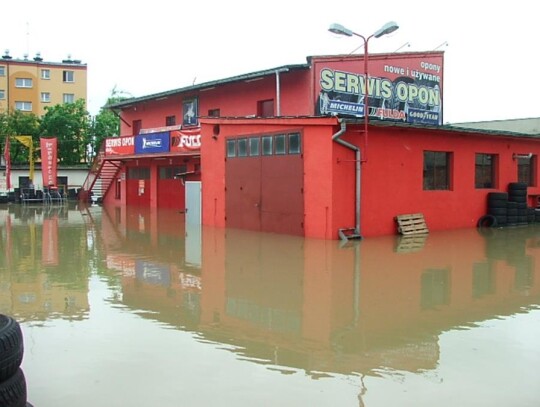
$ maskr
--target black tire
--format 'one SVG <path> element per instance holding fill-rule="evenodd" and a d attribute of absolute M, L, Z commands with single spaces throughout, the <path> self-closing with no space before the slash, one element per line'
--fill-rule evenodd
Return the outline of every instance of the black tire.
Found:
<path fill-rule="evenodd" d="M 0 314 L 0 383 L 12 376 L 20 366 L 23 358 L 24 349 L 22 332 L 19 323 L 14 319 L 6 315 Z"/>
<path fill-rule="evenodd" d="M 5 407 L 27 407 L 27 389 L 25 377 L 22 370 L 19 368 L 10 378 L 0 383 L 0 406 Z"/>
<path fill-rule="evenodd" d="M 504 208 L 498 207 L 489 207 L 488 210 L 488 214 L 490 215 L 499 216 L 503 215 L 506 216 L 507 214 L 507 209 L 505 206 Z"/>
<path fill-rule="evenodd" d="M 524 182 L 513 182 L 508 184 L 508 190 L 510 191 L 527 190 L 528 184 Z"/>
<path fill-rule="evenodd" d="M 509 226 L 513 226 L 517 225 L 518 221 L 518 217 L 516 216 L 507 216 L 507 225 Z"/>
<path fill-rule="evenodd" d="M 496 227 L 497 225 L 497 219 L 492 215 L 487 214 L 489 215 L 485 215 L 480 218 L 479 219 L 477 223 L 477 227 Z"/>
<path fill-rule="evenodd" d="M 508 193 L 504 192 L 490 192 L 487 196 L 488 207 L 506 207 L 508 200 Z"/>
<path fill-rule="evenodd" d="M 492 200 L 488 200 L 488 208 L 507 208 L 508 206 L 508 200 L 498 200 L 490 199 Z"/>
<path fill-rule="evenodd" d="M 504 200 L 504 201 L 508 199 L 508 193 L 506 192 L 491 192 L 489 193 L 488 194 L 488 201 L 491 200 Z"/>
<path fill-rule="evenodd" d="M 527 195 L 527 190 L 511 190 L 508 194 L 509 201 L 510 200 L 512 200 L 512 198 L 521 197 L 526 197 Z"/>

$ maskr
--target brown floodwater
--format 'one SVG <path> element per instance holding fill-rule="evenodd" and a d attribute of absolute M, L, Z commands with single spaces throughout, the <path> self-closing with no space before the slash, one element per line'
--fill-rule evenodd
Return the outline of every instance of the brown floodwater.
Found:
<path fill-rule="evenodd" d="M 423 237 L 387 236 L 344 243 L 262 233 L 186 225 L 182 212 L 131 208 L 30 206 L 0 205 L 0 312 L 17 318 L 23 330 L 25 350 L 22 368 L 26 378 L 29 400 L 35 407 L 156 406 L 426 406 L 449 407 L 540 406 L 540 224 L 501 229 L 472 229 L 432 233 Z"/>

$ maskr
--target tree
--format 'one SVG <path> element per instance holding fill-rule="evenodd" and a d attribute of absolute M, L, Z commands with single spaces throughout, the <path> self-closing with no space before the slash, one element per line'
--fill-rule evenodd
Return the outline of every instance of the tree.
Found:
<path fill-rule="evenodd" d="M 107 101 L 105 106 L 101 108 L 98 114 L 93 118 L 91 128 L 91 139 L 90 144 L 91 146 L 90 151 L 96 153 L 101 147 L 106 138 L 119 136 L 120 132 L 120 120 L 119 116 L 106 107 L 108 106 L 127 99 L 128 98 L 124 92 L 118 91 L 115 86 L 112 91 L 110 96 Z"/>
<path fill-rule="evenodd" d="M 87 146 L 90 142 L 90 116 L 86 109 L 84 100 L 81 99 L 73 103 L 69 103 L 47 107 L 45 108 L 46 112 L 41 118 L 40 133 L 40 137 L 57 137 L 58 143 L 58 156 L 60 164 L 69 165 L 87 163 Z"/>
<path fill-rule="evenodd" d="M 11 137 L 19 135 L 28 135 L 35 139 L 39 137 L 39 128 L 40 124 L 38 116 L 32 113 L 24 112 L 17 110 L 13 110 L 5 113 L 0 113 L 0 140 L 3 150 L 6 134 Z M 10 154 L 12 164 L 23 164 L 29 162 L 29 149 L 17 142 L 13 138 L 11 139 Z"/>

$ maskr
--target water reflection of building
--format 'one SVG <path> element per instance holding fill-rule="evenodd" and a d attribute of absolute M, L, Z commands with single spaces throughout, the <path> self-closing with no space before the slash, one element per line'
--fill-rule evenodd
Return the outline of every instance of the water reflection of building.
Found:
<path fill-rule="evenodd" d="M 167 226 L 165 241 L 157 224 L 147 223 L 145 214 L 135 216 L 120 213 L 118 219 L 127 220 L 117 228 L 113 223 L 103 227 L 117 263 L 123 265 L 123 303 L 150 318 L 199 333 L 205 340 L 232 345 L 229 349 L 258 363 L 278 365 L 280 369 L 303 369 L 316 376 L 321 372 L 360 373 L 369 374 L 382 367 L 413 371 L 436 368 L 439 357 L 438 336 L 444 331 L 473 325 L 481 321 L 523 311 L 540 301 L 540 291 L 537 263 L 540 258 L 537 226 L 532 225 L 522 228 L 493 230 L 486 236 L 473 229 L 431 234 L 424 238 L 409 239 L 390 236 L 349 243 L 343 247 L 337 242 L 235 230 L 204 228 L 202 234 L 201 265 L 199 269 L 187 263 L 189 239 L 178 213 L 166 222 L 165 217 L 158 222 Z M 128 221 L 133 218 L 145 217 L 143 231 L 141 223 Z M 142 253 L 140 241 L 146 242 Z M 142 236 L 132 239 L 134 233 Z"/>
<path fill-rule="evenodd" d="M 0 313 L 16 316 L 19 321 L 35 320 L 42 321 L 51 318 L 62 318 L 74 320 L 85 318 L 89 310 L 88 295 L 88 269 L 84 265 L 88 260 L 86 254 L 86 246 L 87 232 L 80 221 L 81 228 L 73 227 L 77 222 L 72 223 L 75 217 L 82 218 L 79 209 L 68 206 L 30 205 L 10 205 L 0 208 Z M 69 221 L 72 226 L 59 232 L 61 224 Z"/>

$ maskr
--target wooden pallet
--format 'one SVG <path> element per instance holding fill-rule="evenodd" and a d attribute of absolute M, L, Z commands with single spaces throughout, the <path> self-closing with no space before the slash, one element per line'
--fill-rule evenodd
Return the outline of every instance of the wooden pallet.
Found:
<path fill-rule="evenodd" d="M 419 213 L 413 214 L 399 215 L 395 218 L 398 224 L 398 232 L 404 235 L 426 234 L 429 233 L 423 214 Z"/>

